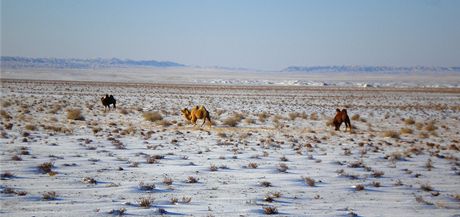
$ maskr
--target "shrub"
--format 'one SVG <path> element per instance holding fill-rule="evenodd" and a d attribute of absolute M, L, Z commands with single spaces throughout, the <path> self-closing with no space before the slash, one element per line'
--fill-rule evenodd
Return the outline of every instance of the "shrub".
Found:
<path fill-rule="evenodd" d="M 261 181 L 259 184 L 264 187 L 271 187 L 272 186 L 271 182 L 267 181 Z"/>
<path fill-rule="evenodd" d="M 258 120 L 261 122 L 265 122 L 266 120 L 269 116 L 270 115 L 266 112 L 262 112 L 258 114 Z"/>
<path fill-rule="evenodd" d="M 217 171 L 218 169 L 218 167 L 216 165 L 212 164 L 210 166 L 210 171 Z"/>
<path fill-rule="evenodd" d="M 228 118 L 224 119 L 223 124 L 228 126 L 233 127 L 237 126 L 241 119 L 239 117 L 235 116 L 230 116 L 232 117 L 226 117 Z"/>
<path fill-rule="evenodd" d="M 145 112 L 144 111 L 143 116 L 146 121 L 148 121 L 154 122 L 162 120 L 163 118 L 159 112 Z"/>
<path fill-rule="evenodd" d="M 409 117 L 409 118 L 404 119 L 404 123 L 407 125 L 411 125 L 415 124 L 415 120 L 413 118 Z"/>
<path fill-rule="evenodd" d="M 248 164 L 248 168 L 256 169 L 258 167 L 257 163 L 252 162 Z"/>
<path fill-rule="evenodd" d="M 81 110 L 76 108 L 77 109 L 68 109 L 67 112 L 67 119 L 72 120 L 84 120 L 84 118 L 81 113 Z"/>
<path fill-rule="evenodd" d="M 359 114 L 355 114 L 351 117 L 351 121 L 352 120 L 356 121 L 360 119 L 360 115 Z"/>
<path fill-rule="evenodd" d="M 163 183 L 167 185 L 172 185 L 173 183 L 173 179 L 169 177 L 165 177 L 163 180 Z"/>
<path fill-rule="evenodd" d="M 384 174 L 384 172 L 382 171 L 374 170 L 372 174 L 373 177 L 378 178 L 382 177 Z"/>
<path fill-rule="evenodd" d="M 362 184 L 358 184 L 354 187 L 356 191 L 360 191 L 365 189 L 364 185 Z"/>
<path fill-rule="evenodd" d="M 24 128 L 27 130 L 32 131 L 38 130 L 37 129 L 37 127 L 36 126 L 31 124 L 27 124 L 27 126 L 26 124 Z"/>
<path fill-rule="evenodd" d="M 270 215 L 277 214 L 278 214 L 278 211 L 276 207 L 272 206 L 266 206 L 268 207 L 264 207 L 263 210 L 264 214 Z"/>
<path fill-rule="evenodd" d="M 288 168 L 287 164 L 283 163 L 281 163 L 277 166 L 279 167 L 277 168 L 279 172 L 287 172 Z"/>
<path fill-rule="evenodd" d="M 435 126 L 435 122 L 434 121 L 430 121 L 432 122 L 427 123 L 425 127 L 425 131 L 426 130 L 431 132 L 436 130 L 438 128 Z"/>
<path fill-rule="evenodd" d="M 188 176 L 187 181 L 186 179 L 186 183 L 197 183 L 199 179 L 195 177 L 191 176 Z"/>
<path fill-rule="evenodd" d="M 302 178 L 307 185 L 311 187 L 314 187 L 315 185 L 315 180 L 313 178 L 307 177 L 302 177 Z"/>
<path fill-rule="evenodd" d="M 310 119 L 312 120 L 316 120 L 315 121 L 319 119 L 319 117 L 317 113 L 315 112 L 314 112 L 310 115 Z"/>
<path fill-rule="evenodd" d="M 432 186 L 428 183 L 423 183 L 425 184 L 421 184 L 420 187 L 422 190 L 427 191 L 433 191 L 433 190 Z"/>
<path fill-rule="evenodd" d="M 289 119 L 293 121 L 294 120 L 300 116 L 301 115 L 297 112 L 292 112 L 288 114 Z"/>
<path fill-rule="evenodd" d="M 14 176 L 14 174 L 8 171 L 4 172 L 0 175 L 0 177 L 2 180 L 9 179 L 13 178 Z"/>
<path fill-rule="evenodd" d="M 400 131 L 401 134 L 412 134 L 413 132 L 413 130 L 409 128 L 401 128 Z"/>
<path fill-rule="evenodd" d="M 145 191 L 151 191 L 155 189 L 155 184 L 153 183 L 145 183 L 141 181 L 139 184 L 139 189 Z"/>
<path fill-rule="evenodd" d="M 181 203 L 190 203 L 192 199 L 192 197 L 183 196 L 181 200 Z"/>
<path fill-rule="evenodd" d="M 53 169 L 54 163 L 52 162 L 46 162 L 44 163 L 43 163 L 38 166 L 38 170 L 42 173 L 44 174 L 49 173 L 53 172 L 52 171 L 52 167 Z"/>
<path fill-rule="evenodd" d="M 121 216 L 125 214 L 123 213 L 125 213 L 127 209 L 125 208 L 121 208 L 117 210 L 115 209 L 113 209 L 110 211 L 108 213 L 115 216 Z"/>
<path fill-rule="evenodd" d="M 86 184 L 96 184 L 97 182 L 94 178 L 90 177 L 87 177 L 83 178 L 82 182 Z"/>
<path fill-rule="evenodd" d="M 55 191 L 48 191 L 50 192 L 46 192 L 42 194 L 42 199 L 45 200 L 55 200 L 57 197 L 57 195 Z"/>
<path fill-rule="evenodd" d="M 398 132 L 390 130 L 386 131 L 383 133 L 384 138 L 385 137 L 388 137 L 398 139 L 400 135 Z"/>
<path fill-rule="evenodd" d="M 141 199 L 140 197 L 138 202 L 140 207 L 145 208 L 150 208 L 150 207 L 154 200 L 154 198 L 150 197 L 142 197 Z"/>

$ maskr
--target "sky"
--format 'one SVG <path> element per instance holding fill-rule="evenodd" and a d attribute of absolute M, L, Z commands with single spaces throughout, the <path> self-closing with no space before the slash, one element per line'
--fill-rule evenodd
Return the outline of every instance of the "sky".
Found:
<path fill-rule="evenodd" d="M 278 70 L 290 66 L 344 65 L 431 66 L 460 66 L 460 0 L 233 0 L 77 0 L 1 0 L 1 56 L 14 56 L 69 58 L 112 58 L 172 61 L 188 65 L 238 67 L 267 70 Z"/>

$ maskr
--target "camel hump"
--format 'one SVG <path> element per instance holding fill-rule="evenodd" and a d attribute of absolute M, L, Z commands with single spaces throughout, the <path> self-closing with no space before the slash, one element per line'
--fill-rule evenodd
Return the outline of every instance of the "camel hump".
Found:
<path fill-rule="evenodd" d="M 198 110 L 199 108 L 199 106 L 195 106 L 195 109 Z"/>
<path fill-rule="evenodd" d="M 342 112 L 347 113 L 347 110 L 346 109 L 342 109 Z"/>
<path fill-rule="evenodd" d="M 336 108 L 336 111 L 337 113 L 341 111 L 340 110 L 339 108 Z"/>

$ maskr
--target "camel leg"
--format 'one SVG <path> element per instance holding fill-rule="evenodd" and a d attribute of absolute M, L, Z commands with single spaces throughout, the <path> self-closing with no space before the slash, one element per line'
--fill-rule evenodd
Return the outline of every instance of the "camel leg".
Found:
<path fill-rule="evenodd" d="M 210 117 L 207 117 L 208 123 L 210 128 L 212 125 L 212 123 Z"/>
<path fill-rule="evenodd" d="M 206 120 L 206 118 L 203 118 L 203 122 L 201 126 L 199 127 L 201 127 L 205 124 Z"/>

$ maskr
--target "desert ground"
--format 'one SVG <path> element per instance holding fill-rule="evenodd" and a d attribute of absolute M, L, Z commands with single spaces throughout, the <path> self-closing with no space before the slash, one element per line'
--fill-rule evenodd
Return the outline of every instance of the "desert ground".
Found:
<path fill-rule="evenodd" d="M 365 88 L 359 87 L 337 87 L 188 84 L 125 83 L 27 80 L 3 79 L 1 83 L 0 155 L 1 181 L 0 216 L 155 216 L 261 216 L 271 214 L 281 216 L 460 216 L 460 88 L 394 87 Z M 194 126 L 182 118 L 180 109 L 189 108 L 203 104 L 211 114 L 212 126 L 201 126 L 202 119 Z M 344 123 L 338 132 L 330 124 L 337 108 L 346 108 L 353 127 L 352 131 L 345 131 Z M 106 94 L 113 94 L 117 100 L 116 109 L 104 110 L 100 98 Z"/>

